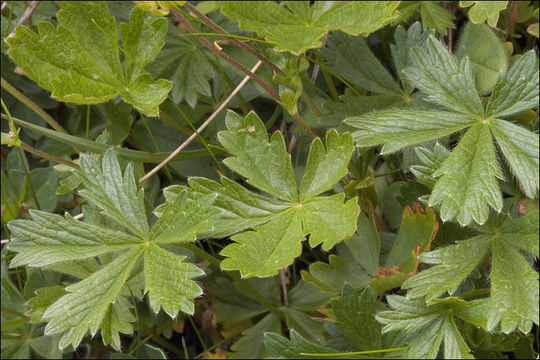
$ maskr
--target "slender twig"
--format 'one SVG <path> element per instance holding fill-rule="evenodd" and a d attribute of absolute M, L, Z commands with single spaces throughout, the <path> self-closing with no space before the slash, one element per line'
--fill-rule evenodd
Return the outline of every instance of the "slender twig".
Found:
<path fill-rule="evenodd" d="M 210 42 L 205 38 L 201 36 L 197 36 L 200 42 L 217 55 L 221 57 L 233 65 L 251 78 L 256 82 L 276 100 L 276 101 L 281 102 L 281 99 L 278 93 L 277 93 L 267 84 L 261 79 L 252 72 L 232 58 L 219 49 Z M 193 33 L 198 32 L 189 21 L 186 17 L 184 17 L 178 10 L 174 9 L 171 12 L 177 19 L 179 21 L 185 26 L 188 31 Z"/>
<path fill-rule="evenodd" d="M 31 17 L 33 13 L 36 9 L 40 2 L 35 0 L 36 1 L 32 1 L 26 9 L 22 16 L 19 19 L 16 24 L 16 26 L 22 25 L 26 23 Z M 8 36 L 7 38 L 13 37 L 14 36 L 15 28 Z"/>
<path fill-rule="evenodd" d="M 276 65 L 269 59 L 265 56 L 244 43 L 235 38 L 232 37 L 230 42 L 244 49 L 256 57 L 264 63 L 268 65 L 277 73 L 281 76 L 286 76 L 285 72 L 284 72 Z M 185 2 L 183 6 L 190 10 L 192 12 L 207 25 L 216 31 L 221 34 L 228 34 L 225 30 L 218 25 L 188 2 Z"/>
<path fill-rule="evenodd" d="M 250 78 L 250 76 L 246 76 L 223 103 L 219 106 L 201 126 L 187 139 L 174 151 L 164 160 L 139 180 L 140 184 L 141 183 L 146 180 L 162 168 L 166 164 L 170 161 L 198 136 L 202 130 L 208 126 L 214 119 L 227 105 L 242 88 L 246 85 Z M 251 72 L 256 71 L 262 62 L 258 61 L 252 69 Z"/>
<path fill-rule="evenodd" d="M 85 214 L 81 213 L 72 217 L 74 218 L 72 219 L 78 220 L 82 219 L 84 215 Z"/>
<path fill-rule="evenodd" d="M 9 242 L 11 240 L 9 239 L 2 239 L 0 242 L 1 244 L 5 244 Z"/>
<path fill-rule="evenodd" d="M 77 164 L 54 155 L 43 151 L 33 147 L 21 141 L 20 147 L 25 150 L 31 153 L 46 159 L 50 160 L 79 169 L 80 168 Z"/>

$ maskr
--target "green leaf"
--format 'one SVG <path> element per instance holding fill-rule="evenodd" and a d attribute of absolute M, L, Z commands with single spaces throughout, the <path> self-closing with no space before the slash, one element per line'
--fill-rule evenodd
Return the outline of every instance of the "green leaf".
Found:
<path fill-rule="evenodd" d="M 373 296 L 371 288 L 366 288 L 359 297 L 350 285 L 346 284 L 343 288 L 340 299 L 332 301 L 331 305 L 333 317 L 336 321 L 336 325 L 345 336 L 358 346 L 361 350 L 376 350 L 382 348 L 381 325 L 374 319 L 376 298 Z"/>
<path fill-rule="evenodd" d="M 229 111 L 226 118 L 227 127 L 229 130 L 218 133 L 219 140 L 226 150 L 234 156 L 224 160 L 225 164 L 234 171 L 247 178 L 247 182 L 270 194 L 292 202 L 297 201 L 298 193 L 290 157 L 287 152 L 283 137 L 277 131 L 269 141 L 264 125 L 253 111 L 243 119 L 233 112 Z"/>
<path fill-rule="evenodd" d="M 213 229 L 213 222 L 219 212 L 220 211 L 212 207 L 217 194 L 213 194 L 207 195 L 198 199 L 194 202 L 188 202 L 188 196 L 187 191 L 183 190 L 174 197 L 170 194 L 166 204 L 164 204 L 164 211 L 153 226 L 150 235 L 152 241 L 162 244 L 168 243 L 191 242 L 196 240 L 197 234 L 209 232 Z"/>
<path fill-rule="evenodd" d="M 14 220 L 8 223 L 8 227 L 15 238 L 9 243 L 9 249 L 18 253 L 11 262 L 11 267 L 26 265 L 39 267 L 64 261 L 77 260 L 92 257 L 109 252 L 121 250 L 141 243 L 138 238 L 120 232 L 102 228 L 75 220 L 67 213 L 65 217 L 36 210 L 30 210 L 30 220 Z"/>
<path fill-rule="evenodd" d="M 303 202 L 302 206 L 299 210 L 302 220 L 304 235 L 310 235 L 309 242 L 312 248 L 322 243 L 322 250 L 327 251 L 340 241 L 352 235 L 356 229 L 356 221 L 359 210 L 356 202 L 356 198 L 345 201 L 345 197 L 343 193 L 328 197 L 318 197 L 307 200 Z"/>
<path fill-rule="evenodd" d="M 147 70 L 155 77 L 164 77 L 170 79 L 174 84 L 170 95 L 175 103 L 179 103 L 184 99 L 193 109 L 197 103 L 199 94 L 210 97 L 212 96 L 212 92 L 208 79 L 214 77 L 215 72 L 208 58 L 208 53 L 203 49 L 204 47 L 197 39 L 191 38 L 187 38 L 176 28 L 170 27 L 169 32 L 166 38 L 166 44 L 153 62 L 148 65 Z"/>
<path fill-rule="evenodd" d="M 474 23 L 482 23 L 486 21 L 491 26 L 496 26 L 498 21 L 500 11 L 504 10 L 507 6 L 508 1 L 460 1 L 460 7 L 468 7 L 472 6 L 468 14 L 470 20 Z"/>
<path fill-rule="evenodd" d="M 322 249 L 326 251 L 336 244 L 354 233 L 359 209 L 356 203 L 356 198 L 344 202 L 344 193 L 328 197 L 313 197 L 329 189 L 346 174 L 346 169 L 353 150 L 351 134 L 338 135 L 334 130 L 327 133 L 326 150 L 320 140 L 314 140 L 308 158 L 305 177 L 302 183 L 300 200 L 290 158 L 287 153 L 282 135 L 278 132 L 274 133 L 269 141 L 264 125 L 255 113 L 248 114 L 244 120 L 230 111 L 226 119 L 227 131 L 222 131 L 218 135 L 224 147 L 235 156 L 224 159 L 225 164 L 246 177 L 251 184 L 264 191 L 281 199 L 286 206 L 268 223 L 254 227 L 254 231 L 249 231 L 232 237 L 235 242 L 224 248 L 221 254 L 227 257 L 222 263 L 222 270 L 239 270 L 244 277 L 259 276 L 263 277 L 274 275 L 282 268 L 292 263 L 301 251 L 301 242 L 305 236 L 310 235 L 309 242 L 312 248 L 322 243 Z M 229 199 L 221 198 L 232 205 L 239 205 L 237 200 L 243 197 L 227 195 Z M 336 173 L 327 174 L 328 168 Z M 247 215 L 252 219 L 251 210 Z"/>
<path fill-rule="evenodd" d="M 461 59 L 466 56 L 469 58 L 477 89 L 480 94 L 485 94 L 492 90 L 499 77 L 505 73 L 508 62 L 508 57 L 502 44 L 493 31 L 486 24 L 476 24 L 468 23 L 465 27 L 461 35 L 456 52 L 457 57 Z"/>
<path fill-rule="evenodd" d="M 519 112 L 523 110 L 534 108 L 539 106 L 539 79 L 538 60 L 533 50 L 531 50 L 519 58 L 504 75 L 499 78 L 493 90 L 486 108 L 486 115 L 496 117 L 505 117 Z"/>
<path fill-rule="evenodd" d="M 483 114 L 483 106 L 475 86 L 470 63 L 466 57 L 460 63 L 446 48 L 446 47 L 432 36 L 427 39 L 426 48 L 412 48 L 410 58 L 413 66 L 405 69 L 404 72 L 411 84 L 423 92 L 426 96 L 426 100 L 442 106 L 459 113 L 481 115 Z"/>
<path fill-rule="evenodd" d="M 433 176 L 435 172 L 447 158 L 451 152 L 446 147 L 437 142 L 432 151 L 423 147 L 416 147 L 415 150 L 416 155 L 423 165 L 417 165 L 411 166 L 410 170 L 419 181 L 431 187 L 435 186 L 436 180 Z"/>
<path fill-rule="evenodd" d="M 211 194 L 216 194 L 217 196 L 213 206 L 221 211 L 221 215 L 213 220 L 214 229 L 208 232 L 201 232 L 203 236 L 211 234 L 214 237 L 219 238 L 231 235 L 256 225 L 262 224 L 274 218 L 290 207 L 280 201 L 254 193 L 228 178 L 222 177 L 221 184 L 208 179 L 196 177 L 193 177 L 188 180 L 189 186 L 189 194 L 195 201 L 203 196 Z M 169 193 L 181 191 L 182 187 L 172 186 L 165 189 L 165 196 L 170 197 Z"/>
<path fill-rule="evenodd" d="M 179 311 L 189 314 L 193 314 L 194 310 L 194 306 L 193 299 L 202 294 L 202 289 L 191 279 L 204 275 L 203 271 L 193 264 L 183 262 L 186 256 L 178 256 L 164 250 L 155 244 L 152 244 L 145 249 L 144 256 L 144 264 L 145 292 L 148 292 L 151 306 L 155 313 L 159 312 L 160 307 L 174 319 Z"/>
<path fill-rule="evenodd" d="M 304 356 L 303 353 L 335 353 L 336 350 L 322 346 L 316 343 L 310 341 L 300 335 L 295 329 L 290 331 L 290 340 L 275 333 L 266 333 L 264 336 L 265 345 L 271 356 L 278 358 L 292 359 L 295 358 L 314 358 L 312 355 L 308 356 Z"/>
<path fill-rule="evenodd" d="M 240 270 L 244 277 L 258 276 L 263 277 L 272 276 L 276 274 L 278 270 L 287 266 L 293 262 L 296 257 L 300 255 L 302 248 L 301 241 L 304 240 L 300 217 L 294 210 L 288 210 L 269 223 L 261 226 L 255 226 L 253 231 L 245 232 L 230 238 L 236 242 L 230 245 L 221 251 L 221 255 L 228 257 L 220 263 L 223 270 Z"/>
<path fill-rule="evenodd" d="M 101 162 L 86 154 L 82 154 L 80 163 L 82 170 L 75 173 L 80 177 L 85 188 L 79 192 L 81 195 L 95 204 L 107 215 L 119 223 L 126 226 L 131 232 L 140 237 L 144 237 L 149 231 L 148 222 L 144 205 L 144 196 L 142 190 L 137 190 L 137 185 L 134 178 L 132 165 L 128 164 L 123 175 L 114 151 L 107 151 L 102 157 Z"/>
<path fill-rule="evenodd" d="M 391 52 L 395 67 L 398 75 L 404 88 L 409 95 L 415 89 L 403 75 L 403 70 L 407 67 L 412 65 L 410 58 L 410 50 L 415 47 L 424 47 L 429 36 L 434 35 L 433 30 L 422 31 L 422 27 L 420 23 L 416 22 L 406 30 L 401 26 L 397 27 L 394 33 L 394 37 L 395 43 L 390 45 Z"/>
<path fill-rule="evenodd" d="M 456 324 L 456 317 L 468 321 L 468 313 L 473 312 L 479 312 L 485 309 L 486 300 L 479 300 L 467 302 L 457 298 L 450 298 L 442 299 L 431 305 L 427 305 L 422 299 L 409 300 L 404 297 L 395 295 L 390 295 L 386 298 L 392 310 L 380 312 L 376 316 L 377 320 L 384 324 L 383 332 L 401 331 L 408 335 L 408 343 L 409 347 L 408 356 L 412 358 L 436 358 L 442 341 L 444 341 L 444 359 L 461 358 L 473 359 L 469 348 L 462 336 Z"/>
<path fill-rule="evenodd" d="M 352 2 L 347 4 L 333 3 L 315 3 L 310 7 L 308 3 L 300 1 L 291 1 L 284 4 L 288 7 L 289 11 L 281 5 L 273 2 L 255 1 L 251 2 L 222 2 L 222 12 L 228 17 L 238 22 L 243 30 L 254 32 L 263 37 L 269 42 L 275 45 L 277 51 L 288 51 L 298 55 L 312 48 L 319 47 L 321 43 L 320 39 L 329 31 L 340 30 L 349 34 L 366 36 L 392 21 L 399 15 L 396 9 L 399 3 L 390 1 L 370 2 Z"/>
<path fill-rule="evenodd" d="M 310 150 L 304 174 L 300 188 L 300 192 L 299 197 L 300 201 L 316 196 L 331 189 L 333 185 L 346 175 L 348 170 L 347 167 L 351 157 L 354 146 L 352 137 L 348 134 L 341 136 L 334 130 L 330 130 L 327 134 L 325 140 L 325 145 L 318 137 L 313 141 Z"/>
<path fill-rule="evenodd" d="M 231 350 L 236 350 L 232 358 L 241 359 L 245 359 L 264 358 L 268 356 L 268 353 L 264 345 L 264 336 L 260 336 L 266 333 L 281 333 L 281 323 L 279 318 L 272 313 L 267 315 L 261 320 L 259 322 L 242 333 L 242 338 L 231 346 Z"/>
<path fill-rule="evenodd" d="M 118 296 L 134 296 L 141 299 L 143 287 L 149 293 L 150 305 L 156 313 L 161 308 L 172 317 L 176 317 L 180 310 L 192 314 L 194 308 L 193 299 L 201 294 L 201 289 L 192 279 L 205 273 L 196 266 L 183 261 L 186 257 L 180 257 L 161 248 L 158 244 L 178 243 L 195 240 L 199 232 L 212 230 L 212 222 L 219 211 L 212 207 L 216 194 L 205 195 L 190 203 L 185 189 L 168 200 L 160 209 L 161 216 L 150 230 L 141 193 L 137 188 L 131 164 L 127 165 L 123 176 L 114 150 L 106 152 L 98 162 L 90 155 L 82 154 L 81 169 L 76 171 L 86 188 L 83 192 L 91 204 L 83 207 L 85 222 L 38 211 L 30 211 L 30 220 L 15 220 L 8 223 L 13 239 L 8 246 L 17 253 L 11 263 L 12 267 L 22 265 L 39 266 L 85 279 L 77 283 L 67 286 L 65 295 L 62 289 L 52 288 L 30 300 L 33 317 L 48 321 L 45 331 L 46 335 L 61 334 L 59 345 L 62 349 L 71 344 L 75 349 L 89 329 L 92 336 L 100 329 L 104 343 L 120 349 L 120 333 L 132 333 L 131 323 L 135 320 L 126 300 Z M 102 265 L 101 269 L 96 259 L 97 254 Z M 127 235 L 129 230 L 135 235 Z"/>
<path fill-rule="evenodd" d="M 455 217 L 461 225 L 467 225 L 473 220 L 479 224 L 485 223 L 489 215 L 489 206 L 500 213 L 503 205 L 502 196 L 496 179 L 503 179 L 502 173 L 498 165 L 489 127 L 479 123 L 468 130 L 454 150 L 434 174 L 435 177 L 442 176 L 435 185 L 429 200 L 429 206 L 440 205 L 440 215 L 443 222 Z"/>
<path fill-rule="evenodd" d="M 9 39 L 9 54 L 28 76 L 42 87 L 52 92 L 52 97 L 60 101 L 81 104 L 98 104 L 120 96 L 144 114 L 148 116 L 158 116 L 158 105 L 165 99 L 172 86 L 167 80 L 161 79 L 155 82 L 149 74 L 138 68 L 156 55 L 165 34 L 163 30 L 164 20 L 157 20 L 157 27 L 145 26 L 145 33 L 140 31 L 142 12 L 135 7 L 132 19 L 135 23 L 123 28 L 124 46 L 132 59 L 126 61 L 126 74 L 123 73 L 118 51 L 117 30 L 115 19 L 109 15 L 107 4 L 102 2 L 61 2 L 57 17 L 60 24 L 56 27 L 48 22 L 39 22 L 38 27 L 38 35 L 22 25 L 16 28 L 15 36 Z M 135 55 L 139 62 L 136 71 L 132 60 Z"/>
<path fill-rule="evenodd" d="M 445 112 L 426 110 L 383 110 L 365 114 L 357 117 L 350 117 L 345 119 L 345 123 L 361 130 L 352 133 L 356 143 L 360 146 L 366 147 L 384 144 L 380 154 L 388 154 L 402 149 L 408 146 L 431 141 L 446 136 L 475 124 L 475 120 L 466 115 L 449 112 Z"/>
<path fill-rule="evenodd" d="M 167 22 L 165 18 L 153 16 L 151 13 L 144 11 L 138 7 L 135 7 L 130 14 L 129 24 L 124 23 L 120 24 L 120 32 L 123 48 L 129 56 L 126 56 L 124 68 L 126 81 L 132 84 L 143 71 L 142 69 L 157 56 L 164 44 L 164 40 L 167 30 Z"/>
<path fill-rule="evenodd" d="M 385 69 L 377 58 L 373 55 L 366 42 L 363 38 L 335 32 L 328 36 L 326 46 L 320 52 L 325 59 L 326 66 L 337 74 L 344 78 L 353 85 L 372 92 L 388 96 L 401 95 L 402 92 L 390 73 Z"/>
<path fill-rule="evenodd" d="M 495 119 L 491 123 L 491 130 L 505 158 L 522 187 L 526 195 L 530 198 L 534 198 L 538 192 L 539 186 L 539 155 L 538 151 L 539 145 L 539 135 L 507 121 Z"/>
<path fill-rule="evenodd" d="M 434 1 L 421 1 L 420 10 L 422 22 L 424 29 L 434 29 L 441 34 L 447 35 L 448 29 L 452 29 L 455 28 L 453 21 L 455 18 L 449 11 L 444 8 L 440 6 Z"/>
<path fill-rule="evenodd" d="M 506 216 L 500 216 L 495 223 L 483 226 L 481 235 L 421 255 L 420 260 L 425 263 L 437 265 L 415 275 L 403 284 L 403 288 L 409 289 L 408 294 L 409 298 L 418 298 L 425 295 L 429 302 L 446 292 L 452 295 L 465 278 L 485 256 L 486 251 L 490 246 L 492 255 L 491 272 L 491 296 L 488 309 L 486 309 L 488 322 L 482 326 L 489 331 L 496 331 L 499 324 L 502 332 L 507 333 L 513 332 L 517 326 L 522 332 L 529 332 L 533 323 L 538 324 L 538 278 L 538 274 L 516 249 L 516 247 L 537 256 L 539 252 L 538 241 L 538 210 L 516 219 L 511 219 Z M 519 279 L 515 278 L 519 273 Z"/>
<path fill-rule="evenodd" d="M 399 266 L 403 272 L 408 273 L 416 271 L 416 259 L 417 253 L 423 253 L 429 248 L 434 237 L 438 229 L 435 212 L 431 209 L 427 207 L 425 211 L 416 203 L 414 209 L 408 206 L 404 207 L 400 228 L 391 250 L 386 259 L 385 267 L 395 266 Z M 413 252 L 413 262 L 409 261 Z"/>
<path fill-rule="evenodd" d="M 130 303 L 124 297 L 120 296 L 116 300 L 109 308 L 107 313 L 105 316 L 101 325 L 101 333 L 104 345 L 110 345 L 118 351 L 121 351 L 121 342 L 119 333 L 128 334 L 133 334 L 133 329 L 130 323 L 136 320 L 135 316 L 133 316 L 130 310 Z"/>
<path fill-rule="evenodd" d="M 44 312 L 43 319 L 49 321 L 45 329 L 45 335 L 63 334 L 59 344 L 62 349 L 71 344 L 76 348 L 89 328 L 92 335 L 96 333 L 110 306 L 116 299 L 130 272 L 142 251 L 141 247 L 135 247 L 121 255 L 109 264 L 81 282 L 66 287 L 68 294 L 63 296 Z"/>

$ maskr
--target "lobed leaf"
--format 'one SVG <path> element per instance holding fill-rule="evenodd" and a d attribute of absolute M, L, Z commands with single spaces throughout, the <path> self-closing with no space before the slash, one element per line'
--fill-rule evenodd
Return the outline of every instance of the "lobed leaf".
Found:
<path fill-rule="evenodd" d="M 412 48 L 410 56 L 412 66 L 405 69 L 404 72 L 411 84 L 423 92 L 426 96 L 426 100 L 442 106 L 459 113 L 468 114 L 482 115 L 484 110 L 483 106 L 475 86 L 470 63 L 466 57 L 460 63 L 448 50 L 445 46 L 432 36 L 427 39 L 425 48 Z"/>
<path fill-rule="evenodd" d="M 49 321 L 45 329 L 45 335 L 63 334 L 59 344 L 62 349 L 71 344 L 76 348 L 89 329 L 92 335 L 95 335 L 111 305 L 116 299 L 136 262 L 142 252 L 142 247 L 134 247 L 118 257 L 111 263 L 80 282 L 67 287 L 68 294 L 63 296 L 44 312 L 43 319 Z"/>
<path fill-rule="evenodd" d="M 203 290 L 191 279 L 204 275 L 204 272 L 195 265 L 188 263 L 184 263 L 185 256 L 177 256 L 165 250 L 154 244 L 150 244 L 144 251 L 144 264 L 145 292 L 148 292 L 151 307 L 155 313 L 159 312 L 160 306 L 170 317 L 175 318 L 179 311 L 189 314 L 193 314 L 194 310 L 194 306 L 193 299 L 201 295 Z"/>
<path fill-rule="evenodd" d="M 106 215 L 111 217 L 120 224 L 125 226 L 136 235 L 140 237 L 145 237 L 149 230 L 148 222 L 144 205 L 144 197 L 142 189 L 138 191 L 134 176 L 132 164 L 128 164 L 123 175 L 114 150 L 109 150 L 102 155 L 101 161 L 96 160 L 91 156 L 84 153 L 81 157 L 81 170 L 75 173 L 81 178 L 84 188 L 80 194 L 98 206 Z"/>
<path fill-rule="evenodd" d="M 496 26 L 498 21 L 500 11 L 504 10 L 507 6 L 508 1 L 460 1 L 460 7 L 469 7 L 472 5 L 471 9 L 469 11 L 468 16 L 473 23 L 482 23 L 486 21 L 491 26 Z"/>
<path fill-rule="evenodd" d="M 326 46 L 320 52 L 325 59 L 326 66 L 355 86 L 378 94 L 392 96 L 401 95 L 401 90 L 390 74 L 373 54 L 363 38 L 336 32 L 328 36 Z"/>
<path fill-rule="evenodd" d="M 341 30 L 349 34 L 366 36 L 395 19 L 398 15 L 396 9 L 399 3 L 388 1 L 371 2 L 365 1 L 345 4 L 316 2 L 311 6 L 307 2 L 297 1 L 289 1 L 285 3 L 289 10 L 274 2 L 256 1 L 249 2 L 221 2 L 223 14 L 239 23 L 240 28 L 247 31 L 255 32 L 274 45 L 277 51 L 288 51 L 298 55 L 312 48 L 318 47 L 322 44 L 320 40 L 328 31 Z"/>
<path fill-rule="evenodd" d="M 35 267 L 40 267 L 61 262 L 83 259 L 114 251 L 122 250 L 135 245 L 141 244 L 141 239 L 122 233 L 75 220 L 67 212 L 65 217 L 36 210 L 30 210 L 30 220 L 19 219 L 11 221 L 7 225 L 14 239 L 9 243 L 9 249 L 18 253 L 10 263 L 11 267 L 27 265 Z"/>
<path fill-rule="evenodd" d="M 373 112 L 357 117 L 350 117 L 345 119 L 345 123 L 359 129 L 353 133 L 353 137 L 358 145 L 364 147 L 384 144 L 381 153 L 386 154 L 400 150 L 408 146 L 422 143 L 434 140 L 451 134 L 462 129 L 472 126 L 476 121 L 469 116 L 455 113 L 425 110 L 383 110 L 381 111 Z"/>
<path fill-rule="evenodd" d="M 98 104 L 120 96 L 144 114 L 148 116 L 158 116 L 158 105 L 165 99 L 172 86 L 169 81 L 162 79 L 154 81 L 151 76 L 138 67 L 134 71 L 133 56 L 139 57 L 139 66 L 156 56 L 165 34 L 163 30 L 163 20 L 157 20 L 161 25 L 156 28 L 146 26 L 146 32 L 136 30 L 141 28 L 140 20 L 143 11 L 135 7 L 132 18 L 136 23 L 123 28 L 124 44 L 130 57 L 126 62 L 126 74 L 123 73 L 118 51 L 117 30 L 115 19 L 110 16 L 106 3 L 94 1 L 81 3 L 64 1 L 59 3 L 60 10 L 57 15 L 59 23 L 57 27 L 48 22 L 38 22 L 38 34 L 23 26 L 16 27 L 15 36 L 7 40 L 10 47 L 8 53 L 30 78 L 35 81 L 43 88 L 52 92 L 52 97 L 60 101 L 81 104 Z M 143 49 L 153 49 L 145 54 Z M 134 48 L 140 48 L 144 53 L 139 52 Z"/>
<path fill-rule="evenodd" d="M 486 116 L 499 117 L 503 117 L 514 114 L 520 111 L 539 107 L 539 79 L 538 60 L 533 50 L 531 50 L 519 58 L 504 75 L 500 76 L 493 90 L 486 107 Z"/>
<path fill-rule="evenodd" d="M 467 225 L 473 220 L 479 224 L 485 223 L 488 219 L 490 207 L 500 212 L 503 206 L 502 195 L 497 182 L 497 178 L 502 179 L 502 173 L 498 165 L 489 127 L 482 124 L 477 124 L 470 128 L 463 137 L 458 145 L 433 175 L 436 177 L 441 176 L 434 187 L 429 200 L 429 206 L 440 205 L 440 215 L 443 222 L 455 217 L 461 225 Z"/>

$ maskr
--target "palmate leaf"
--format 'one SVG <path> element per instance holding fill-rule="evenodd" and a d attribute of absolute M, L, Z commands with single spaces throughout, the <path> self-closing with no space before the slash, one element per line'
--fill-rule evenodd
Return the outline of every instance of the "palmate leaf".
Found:
<path fill-rule="evenodd" d="M 312 142 L 304 177 L 298 190 L 290 158 L 287 152 L 283 137 L 278 131 L 269 138 L 263 123 L 253 111 L 243 119 L 233 112 L 228 112 L 226 120 L 227 130 L 218 134 L 221 143 L 233 156 L 225 159 L 224 163 L 232 169 L 247 178 L 248 183 L 280 200 L 274 200 L 255 194 L 224 178 L 221 184 L 202 179 L 190 180 L 190 199 L 196 199 L 212 190 L 218 194 L 214 206 L 223 210 L 223 219 L 216 220 L 232 232 L 220 234 L 230 235 L 253 226 L 253 230 L 231 237 L 235 242 L 222 249 L 222 255 L 227 257 L 220 266 L 225 270 L 239 270 L 244 277 L 258 276 L 263 277 L 275 275 L 280 269 L 292 263 L 302 250 L 301 242 L 308 234 L 311 247 L 321 244 L 324 250 L 329 250 L 337 243 L 353 234 L 359 210 L 355 199 L 345 201 L 343 193 L 326 197 L 318 195 L 331 189 L 347 172 L 347 166 L 353 151 L 353 143 L 350 134 L 339 135 L 333 130 L 328 132 L 324 143 L 318 138 Z"/>
<path fill-rule="evenodd" d="M 473 359 L 469 348 L 462 336 L 456 322 L 460 319 L 481 327 L 486 323 L 485 313 L 488 303 L 485 299 L 467 302 L 454 297 L 436 300 L 430 305 L 426 305 L 422 299 L 410 300 L 404 297 L 390 294 L 386 298 L 392 310 L 380 312 L 376 315 L 376 319 L 384 325 L 383 332 L 400 331 L 408 335 L 408 358 L 427 358 L 432 359 L 436 358 L 442 342 L 444 342 L 444 358 L 449 359 Z"/>
<path fill-rule="evenodd" d="M 399 14 L 396 9 L 400 2 L 385 1 L 373 2 L 361 1 L 344 4 L 328 2 L 315 2 L 311 7 L 309 3 L 302 1 L 288 1 L 284 3 L 288 9 L 277 3 L 262 1 L 238 2 L 228 2 L 222 1 L 222 12 L 228 17 L 238 22 L 243 30 L 255 32 L 274 45 L 277 51 L 288 51 L 296 54 L 300 54 L 312 48 L 321 46 L 321 38 L 329 31 L 340 30 L 349 34 L 366 36 L 397 18 Z"/>
<path fill-rule="evenodd" d="M 408 289 L 408 298 L 417 298 L 425 296 L 428 303 L 447 291 L 451 295 L 484 257 L 487 250 L 491 248 L 492 261 L 491 266 L 491 298 L 486 310 L 489 321 L 483 326 L 490 331 L 496 331 L 500 328 L 503 333 L 510 333 L 517 328 L 526 333 L 530 331 L 533 322 L 538 324 L 538 303 L 539 299 L 538 282 L 538 274 L 516 248 L 539 256 L 538 234 L 539 212 L 535 211 L 516 219 L 511 219 L 503 214 L 493 223 L 484 225 L 480 235 L 421 255 L 419 260 L 434 266 L 413 276 L 403 284 L 403 288 Z M 515 278 L 519 273 L 519 279 Z"/>
<path fill-rule="evenodd" d="M 85 222 L 76 221 L 69 216 L 63 217 L 38 211 L 30 211 L 30 220 L 15 220 L 7 224 L 13 236 L 8 248 L 17 253 L 10 266 L 55 266 L 55 270 L 75 274 L 70 267 L 64 267 L 67 261 L 87 259 L 114 252 L 117 257 L 107 263 L 107 257 L 100 257 L 105 265 L 81 281 L 66 287 L 67 293 L 58 298 L 44 311 L 42 319 L 49 322 L 44 330 L 46 335 L 62 334 L 59 345 L 62 349 L 70 344 L 76 348 L 89 329 L 93 336 L 100 328 L 104 343 L 109 344 L 119 350 L 120 346 L 119 333 L 130 333 L 132 329 L 130 323 L 135 319 L 128 308 L 122 305 L 125 300 L 120 297 L 130 293 L 124 289 L 127 280 L 136 266 L 140 268 L 144 277 L 144 291 L 148 293 L 151 307 L 157 313 L 161 308 L 172 317 L 176 317 L 179 311 L 194 313 L 193 299 L 203 293 L 193 279 L 204 274 L 197 266 L 184 262 L 185 257 L 175 255 L 161 248 L 160 244 L 194 241 L 198 233 L 212 231 L 213 221 L 219 210 L 211 206 L 216 195 L 203 195 L 195 202 L 190 202 L 185 189 L 177 193 L 161 209 L 161 216 L 151 229 L 148 225 L 142 194 L 137 188 L 131 164 L 127 165 L 123 175 L 114 150 L 108 150 L 98 162 L 92 155 L 83 154 L 81 158 L 81 170 L 76 171 L 86 188 L 80 192 L 105 215 L 111 218 L 111 230 L 93 219 L 99 215 L 86 211 Z M 142 282 L 134 288 L 132 283 L 130 288 L 132 292 L 140 292 L 143 286 Z"/>
<path fill-rule="evenodd" d="M 156 56 L 162 46 L 167 25 L 165 18 L 159 18 L 136 7 L 132 11 L 129 25 L 122 24 L 121 31 L 123 45 L 126 56 L 124 74 L 120 61 L 116 20 L 109 15 L 107 4 L 103 2 L 66 2 L 59 2 L 60 10 L 57 15 L 59 23 L 58 27 L 48 22 L 39 22 L 37 35 L 25 26 L 16 27 L 15 36 L 8 40 L 10 47 L 8 53 L 30 78 L 35 81 L 43 88 L 52 92 L 52 96 L 60 101 L 81 104 L 98 104 L 120 96 L 142 113 L 148 116 L 158 116 L 158 105 L 165 99 L 172 86 L 166 79 L 155 80 L 141 68 Z"/>
<path fill-rule="evenodd" d="M 422 110 L 383 110 L 345 119 L 345 123 L 359 129 L 352 134 L 359 146 L 383 145 L 381 153 L 386 154 L 400 150 L 408 146 L 434 140 L 468 128 L 458 145 L 433 174 L 436 181 L 429 201 L 430 205 L 440 205 L 441 216 L 444 221 L 455 219 L 463 225 L 467 225 L 472 221 L 482 224 L 487 220 L 490 207 L 498 211 L 502 210 L 502 196 L 496 179 L 504 179 L 497 161 L 493 138 L 519 181 L 526 195 L 532 198 L 537 194 L 539 183 L 538 158 L 538 135 L 501 118 L 538 105 L 538 78 L 537 59 L 532 51 L 525 54 L 504 74 L 498 79 L 485 110 L 475 89 L 474 82 L 466 57 L 459 63 L 440 42 L 430 36 L 426 49 L 413 49 L 410 55 L 413 66 L 404 70 L 411 84 L 425 93 L 426 100 L 447 108 L 453 112 Z"/>

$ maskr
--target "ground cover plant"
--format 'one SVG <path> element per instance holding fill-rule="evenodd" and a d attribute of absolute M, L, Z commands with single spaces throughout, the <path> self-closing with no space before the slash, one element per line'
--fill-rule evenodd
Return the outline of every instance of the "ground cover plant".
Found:
<path fill-rule="evenodd" d="M 130 2 L 2 2 L 2 143 L 1 358 L 538 358 L 539 335 L 539 154 L 538 2 L 524 1 L 221 2 L 152 1 Z"/>

